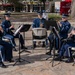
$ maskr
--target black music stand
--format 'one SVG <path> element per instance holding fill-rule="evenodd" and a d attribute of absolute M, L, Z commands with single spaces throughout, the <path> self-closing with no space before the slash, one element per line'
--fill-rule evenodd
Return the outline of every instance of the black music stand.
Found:
<path fill-rule="evenodd" d="M 48 30 L 52 30 L 52 27 L 55 27 L 58 31 L 59 29 L 59 28 L 56 21 L 54 20 L 46 20 L 44 23 L 44 27 Z"/>
<path fill-rule="evenodd" d="M 56 50 L 55 45 L 55 38 L 58 37 L 59 38 L 58 42 L 59 40 L 59 50 L 60 48 L 60 41 L 61 39 L 58 33 L 57 32 L 56 28 L 54 27 L 53 26 L 52 31 L 54 35 L 54 42 L 53 53 L 53 58 L 51 62 L 52 62 L 52 68 L 54 64 L 55 54 L 55 48 Z M 45 60 L 47 60 L 51 57 L 49 57 Z"/>
<path fill-rule="evenodd" d="M 25 61 L 29 63 L 30 63 L 30 62 L 24 59 L 22 59 L 20 54 L 22 53 L 20 50 L 20 39 L 19 41 L 19 58 L 16 59 L 16 61 L 13 66 L 15 66 L 19 61 L 19 63 L 23 61 Z M 29 30 L 29 29 L 31 25 L 27 24 L 23 25 L 23 26 L 20 30 L 20 32 L 24 32 L 23 33 Z M 24 33 L 24 37 L 25 39 L 25 35 Z M 20 34 L 19 37 L 20 38 Z"/>
<path fill-rule="evenodd" d="M 24 33 L 23 34 L 24 40 L 25 40 L 25 32 L 27 32 L 30 28 L 31 25 L 29 24 L 24 24 L 21 30 L 19 31 Z M 23 51 L 27 52 L 31 53 L 25 49 L 23 49 L 20 53 L 25 52 Z M 24 42 L 24 47 L 25 45 L 25 41 Z"/>
<path fill-rule="evenodd" d="M 59 40 L 58 39 L 59 43 L 59 50 L 60 48 L 60 41 L 61 39 L 58 33 L 57 32 L 56 28 L 54 27 L 53 26 L 52 31 L 54 35 L 54 41 L 57 36 Z M 55 40 L 54 42 L 53 53 L 52 65 L 53 68 L 55 56 Z"/>

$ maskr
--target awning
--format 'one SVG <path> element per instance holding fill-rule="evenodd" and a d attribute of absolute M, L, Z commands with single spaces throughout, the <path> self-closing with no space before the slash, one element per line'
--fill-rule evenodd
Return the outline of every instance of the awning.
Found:
<path fill-rule="evenodd" d="M 0 6 L 12 6 L 12 4 L 0 4 Z"/>

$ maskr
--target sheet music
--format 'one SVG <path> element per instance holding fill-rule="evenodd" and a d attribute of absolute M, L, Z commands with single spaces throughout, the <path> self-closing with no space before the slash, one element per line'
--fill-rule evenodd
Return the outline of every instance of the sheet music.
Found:
<path fill-rule="evenodd" d="M 22 24 L 16 31 L 15 30 L 14 36 L 19 33 L 19 32 L 23 26 Z"/>

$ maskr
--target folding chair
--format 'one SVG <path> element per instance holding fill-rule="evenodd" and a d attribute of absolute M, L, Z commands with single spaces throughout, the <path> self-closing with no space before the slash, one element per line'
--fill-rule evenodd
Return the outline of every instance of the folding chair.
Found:
<path fill-rule="evenodd" d="M 34 49 L 34 42 L 40 42 L 38 41 L 45 42 L 45 47 L 46 45 L 47 34 L 47 30 L 44 28 L 33 28 L 32 31 L 32 35 L 33 39 L 32 37 L 33 47 L 33 51 Z"/>
<path fill-rule="evenodd" d="M 71 66 L 74 66 L 75 64 L 75 57 L 73 57 L 74 54 L 75 56 L 75 47 L 70 47 L 68 48 L 69 58 L 70 56 L 70 50 L 74 51 L 72 52 L 72 56 L 74 61 L 73 65 Z"/>

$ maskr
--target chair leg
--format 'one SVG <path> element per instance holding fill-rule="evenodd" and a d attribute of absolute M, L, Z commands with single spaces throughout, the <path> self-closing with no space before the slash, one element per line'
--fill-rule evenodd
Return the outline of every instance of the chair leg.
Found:
<path fill-rule="evenodd" d="M 75 65 L 75 58 L 73 56 L 73 60 L 74 60 L 72 67 L 73 66 Z M 75 51 L 74 54 L 75 56 Z"/>
<path fill-rule="evenodd" d="M 32 53 L 34 53 L 34 44 L 32 40 Z"/>
<path fill-rule="evenodd" d="M 47 48 L 46 43 L 45 41 L 45 47 L 47 53 Z"/>
<path fill-rule="evenodd" d="M 75 64 L 75 60 L 74 58 L 74 62 L 72 66 L 74 66 Z"/>

